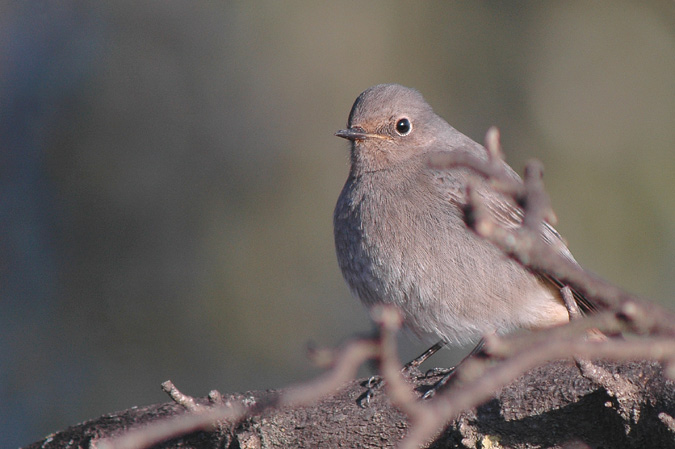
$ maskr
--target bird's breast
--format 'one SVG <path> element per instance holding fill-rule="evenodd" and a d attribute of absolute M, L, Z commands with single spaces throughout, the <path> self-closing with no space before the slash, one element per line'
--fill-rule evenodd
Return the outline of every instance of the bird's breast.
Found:
<path fill-rule="evenodd" d="M 436 277 L 433 272 L 443 263 L 439 254 L 453 250 L 444 242 L 438 242 L 439 237 L 446 240 L 457 215 L 442 209 L 452 207 L 449 203 L 442 208 L 438 199 L 431 196 L 429 189 L 421 190 L 419 180 L 415 183 L 393 182 L 389 179 L 382 179 L 385 173 L 348 180 L 337 203 L 334 218 L 336 251 L 343 274 L 353 292 L 368 304 L 381 303 L 390 303 L 401 306 L 414 297 L 416 301 L 422 296 L 432 296 Z"/>

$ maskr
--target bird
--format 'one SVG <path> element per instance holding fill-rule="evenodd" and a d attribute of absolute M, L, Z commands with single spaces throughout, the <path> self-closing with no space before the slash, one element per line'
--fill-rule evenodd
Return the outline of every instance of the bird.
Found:
<path fill-rule="evenodd" d="M 446 344 L 461 345 L 478 341 L 487 334 L 505 334 L 518 329 L 534 330 L 565 324 L 570 318 L 561 293 L 562 282 L 549 274 L 531 270 L 505 255 L 501 250 L 469 229 L 464 218 L 464 211 L 468 203 L 467 185 L 470 181 L 493 220 L 510 230 L 522 226 L 523 212 L 511 199 L 490 187 L 489 182 L 476 176 L 468 168 L 436 169 L 429 164 L 430 155 L 466 151 L 486 161 L 489 153 L 484 147 L 455 129 L 436 113 L 417 90 L 396 84 L 381 84 L 369 88 L 359 95 L 350 111 L 347 127 L 334 134 L 350 141 L 349 173 L 334 210 L 334 238 L 338 264 L 350 289 L 368 308 L 380 304 L 395 306 L 400 312 L 405 326 L 420 337 L 434 336 L 440 339 L 437 349 Z M 542 223 L 540 238 L 568 260 L 576 262 L 559 233 L 549 223 Z M 576 291 L 575 296 L 584 310 L 591 310 L 594 306 Z M 514 179 L 520 179 L 513 169 L 503 162 L 507 174 Z"/>

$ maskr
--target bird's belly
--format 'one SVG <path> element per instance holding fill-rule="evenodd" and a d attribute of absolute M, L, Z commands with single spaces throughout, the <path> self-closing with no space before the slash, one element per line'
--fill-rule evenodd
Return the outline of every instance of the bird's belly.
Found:
<path fill-rule="evenodd" d="M 435 237 L 441 236 L 442 243 L 430 245 L 428 237 L 421 233 L 412 233 L 404 243 L 389 240 L 395 236 L 380 232 L 377 239 L 361 234 L 357 251 L 352 251 L 349 264 L 343 267 L 343 273 L 353 292 L 369 307 L 376 304 L 388 304 L 396 306 L 401 312 L 406 326 L 418 334 L 435 334 L 450 342 L 461 344 L 476 340 L 486 333 L 507 332 L 519 327 L 534 327 L 553 309 L 559 314 L 561 305 L 539 279 L 517 263 L 510 260 L 490 244 L 468 233 L 455 234 L 452 227 L 444 230 L 434 229 Z"/>

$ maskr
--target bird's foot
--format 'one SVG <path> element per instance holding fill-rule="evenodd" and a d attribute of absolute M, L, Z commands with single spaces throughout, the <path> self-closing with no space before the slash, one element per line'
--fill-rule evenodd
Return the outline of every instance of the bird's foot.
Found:
<path fill-rule="evenodd" d="M 357 402 L 361 407 L 365 408 L 369 406 L 372 399 L 378 390 L 380 390 L 385 384 L 384 380 L 381 376 L 373 375 L 361 384 L 367 389 L 357 398 Z M 423 374 L 418 368 L 417 365 L 406 364 L 401 370 L 401 374 L 407 381 L 423 379 L 427 377 L 427 374 Z"/>
<path fill-rule="evenodd" d="M 366 408 L 370 406 L 371 399 L 374 397 L 376 391 L 380 389 L 384 384 L 384 380 L 379 376 L 372 376 L 368 379 L 361 385 L 367 389 L 358 397 L 356 401 L 359 406 L 363 408 Z"/>
<path fill-rule="evenodd" d="M 430 399 L 435 396 L 436 393 L 445 387 L 452 378 L 455 372 L 455 367 L 449 369 L 441 368 L 435 368 L 428 371 L 425 375 L 429 377 L 441 375 L 442 377 L 436 382 L 422 395 L 422 399 L 426 400 Z"/>
<path fill-rule="evenodd" d="M 434 368 L 429 370 L 423 374 L 415 367 L 410 367 L 406 366 L 401 370 L 401 374 L 408 380 L 418 380 L 441 376 L 443 376 L 427 389 L 422 395 L 422 399 L 426 400 L 431 398 L 449 382 L 455 373 L 455 367 L 449 368 Z M 384 378 L 378 376 L 372 376 L 361 384 L 367 389 L 358 397 L 356 401 L 359 406 L 363 408 L 369 407 L 372 399 L 375 395 L 377 391 L 381 389 L 385 384 Z"/>

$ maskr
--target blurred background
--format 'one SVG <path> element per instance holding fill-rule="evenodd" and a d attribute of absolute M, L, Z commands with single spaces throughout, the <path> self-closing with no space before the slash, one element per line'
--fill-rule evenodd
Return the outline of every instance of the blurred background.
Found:
<path fill-rule="evenodd" d="M 395 82 L 418 88 L 441 116 L 479 142 L 490 125 L 499 126 L 508 161 L 520 172 L 527 158 L 542 159 L 560 230 L 582 265 L 629 290 L 674 308 L 675 274 L 675 5 L 670 1 L 627 2 L 303 2 L 0 2 L 0 447 L 22 446 L 64 427 L 120 409 L 168 400 L 158 386 L 169 378 L 186 394 L 203 395 L 212 389 L 229 392 L 282 387 L 318 374 L 305 354 L 308 342 L 331 347 L 372 328 L 366 312 L 348 292 L 335 261 L 332 232 L 332 209 L 347 174 L 348 143 L 332 135 L 345 124 L 355 96 L 374 83 Z M 412 358 L 426 345 L 403 336 L 402 359 Z M 466 348 L 431 360 L 434 367 L 452 363 Z"/>

